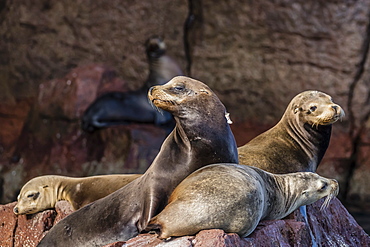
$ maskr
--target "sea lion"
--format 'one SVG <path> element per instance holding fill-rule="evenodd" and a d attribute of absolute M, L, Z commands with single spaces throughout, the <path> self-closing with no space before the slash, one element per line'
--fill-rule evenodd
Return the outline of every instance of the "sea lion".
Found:
<path fill-rule="evenodd" d="M 246 144 L 238 148 L 239 158 L 239 163 L 245 165 L 251 165 L 272 173 L 281 174 L 296 172 L 315 172 L 328 147 L 333 123 L 344 116 L 344 110 L 337 104 L 333 103 L 331 96 L 319 91 L 304 91 L 296 96 L 292 99 L 280 121 L 273 127 L 265 132 L 256 137 Z"/>
<path fill-rule="evenodd" d="M 73 177 L 50 175 L 36 177 L 27 182 L 22 188 L 18 197 L 18 202 L 13 210 L 16 215 L 26 214 L 33 214 L 50 208 L 54 208 L 57 201 L 64 200 L 68 201 L 72 206 L 76 210 L 96 200 L 106 196 L 141 176 L 141 174 L 118 174 L 114 175 L 105 175 L 85 177 Z"/>
<path fill-rule="evenodd" d="M 149 65 L 149 74 L 147 79 L 143 86 L 137 90 L 126 92 L 113 92 L 107 93 L 97 98 L 83 113 L 81 125 L 82 129 L 88 132 L 92 132 L 98 129 L 116 125 L 124 125 L 134 123 L 151 123 L 172 130 L 174 126 L 174 121 L 171 114 L 167 112 L 160 112 L 153 108 L 147 98 L 147 93 L 150 87 L 156 85 L 161 85 L 167 82 L 174 77 L 179 75 L 183 75 L 181 68 L 173 59 L 166 55 L 166 47 L 164 42 L 159 36 L 153 36 L 147 40 L 145 44 L 147 57 Z"/>
<path fill-rule="evenodd" d="M 137 235 L 145 228 L 150 219 L 163 209 L 172 191 L 184 178 L 197 169 L 212 163 L 238 162 L 237 150 L 235 140 L 228 123 L 226 109 L 214 92 L 207 86 L 201 82 L 184 76 L 178 76 L 162 86 L 154 86 L 149 91 L 148 96 L 153 105 L 173 114 L 176 124 L 174 129 L 162 144 L 160 151 L 147 171 L 140 177 L 115 192 L 80 209 L 65 218 L 53 227 L 40 242 L 38 246 L 100 246 L 117 241 L 124 241 Z"/>
<path fill-rule="evenodd" d="M 238 148 L 239 160 L 239 164 L 254 166 L 275 174 L 283 174 L 297 172 L 315 172 L 325 153 L 328 147 L 330 140 L 332 128 L 332 124 L 345 115 L 343 109 L 337 104 L 333 103 L 331 96 L 322 92 L 310 90 L 299 94 L 292 99 L 281 119 L 275 126 L 256 137 L 246 144 Z M 306 206 L 301 206 L 300 210 L 311 235 L 313 247 L 317 246 L 312 232 L 308 224 L 308 219 L 306 210 Z"/>
<path fill-rule="evenodd" d="M 232 164 L 214 164 L 202 168 L 191 174 L 178 185 L 170 196 L 168 205 L 158 215 L 151 219 L 146 229 L 148 231 L 157 230 L 159 238 L 164 239 L 174 236 L 194 235 L 201 230 L 208 229 L 222 229 L 226 232 L 237 233 L 242 237 L 248 236 L 257 226 L 260 220 L 267 220 L 280 219 L 286 216 L 302 205 L 310 204 L 326 196 L 324 207 L 326 207 L 332 198 L 338 194 L 339 189 L 337 181 L 333 179 L 328 179 L 311 172 L 304 172 L 276 175 L 251 166 Z"/>

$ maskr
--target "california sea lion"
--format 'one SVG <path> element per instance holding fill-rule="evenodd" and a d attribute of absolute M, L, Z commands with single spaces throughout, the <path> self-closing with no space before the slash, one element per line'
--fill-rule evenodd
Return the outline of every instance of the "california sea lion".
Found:
<path fill-rule="evenodd" d="M 156 36 L 148 39 L 145 44 L 149 67 L 149 75 L 144 85 L 139 89 L 135 91 L 123 92 L 113 92 L 107 93 L 97 98 L 85 111 L 82 117 L 82 122 L 81 126 L 83 130 L 90 132 L 98 129 L 115 125 L 123 125 L 133 123 L 152 123 L 159 126 L 170 127 L 172 131 L 174 125 L 174 121 L 171 114 L 167 112 L 160 112 L 153 108 L 148 101 L 147 97 L 147 93 L 150 87 L 156 85 L 161 85 L 167 82 L 174 77 L 180 75 L 184 75 L 179 66 L 173 59 L 166 55 L 166 48 L 165 44 L 161 38 Z"/>
<path fill-rule="evenodd" d="M 276 174 L 282 174 L 294 172 L 302 172 L 306 171 L 315 172 L 328 147 L 333 123 L 344 116 L 344 111 L 340 106 L 334 103 L 329 95 L 318 91 L 306 91 L 299 94 L 292 99 L 280 121 L 275 126 L 256 137 L 246 144 L 238 148 L 239 158 L 239 163 L 245 165 L 251 165 Z"/>
<path fill-rule="evenodd" d="M 80 209 L 63 219 L 49 231 L 38 246 L 100 246 L 117 241 L 124 241 L 137 235 L 146 227 L 149 220 L 163 209 L 173 189 L 188 175 L 199 168 L 209 164 L 226 162 L 237 163 L 238 158 L 235 140 L 228 123 L 226 109 L 219 99 L 208 86 L 196 80 L 179 75 L 164 85 L 152 87 L 148 94 L 150 100 L 155 106 L 172 113 L 176 122 L 176 126 L 163 143 L 160 151 L 149 168 L 142 176 L 115 192 Z"/>
<path fill-rule="evenodd" d="M 333 102 L 331 96 L 318 91 L 306 91 L 299 94 L 292 99 L 280 121 L 275 126 L 256 137 L 243 146 L 238 148 L 239 158 L 240 164 L 254 166 L 276 174 L 282 174 L 296 172 L 315 172 L 327 149 L 330 141 L 332 126 L 336 121 L 344 116 L 344 112 L 342 108 Z M 306 206 L 301 206 L 300 211 L 309 229 L 312 240 L 312 246 L 317 246 L 314 239 L 313 234 L 308 224 Z"/>
<path fill-rule="evenodd" d="M 254 167 L 232 164 L 215 164 L 201 168 L 190 175 L 179 184 L 170 196 L 168 206 L 150 221 L 146 230 L 157 230 L 159 238 L 164 239 L 173 236 L 193 235 L 201 230 L 218 228 L 231 233 L 237 233 L 242 237 L 248 236 L 256 227 L 261 220 L 267 220 L 280 219 L 286 216 L 302 205 L 310 204 L 328 195 L 323 205 L 326 207 L 332 198 L 338 194 L 339 189 L 337 181 L 333 179 L 327 179 L 311 172 L 303 172 L 280 175 L 275 175 Z"/>
<path fill-rule="evenodd" d="M 96 200 L 106 196 L 141 176 L 141 174 L 125 174 L 123 175 L 117 174 L 115 175 L 107 175 L 84 177 L 73 177 L 50 175 L 36 177 L 27 182 L 22 188 L 18 197 L 18 202 L 13 211 L 16 215 L 27 214 L 33 214 L 50 208 L 54 208 L 57 201 L 64 200 L 68 201 L 72 206 L 76 210 Z"/>

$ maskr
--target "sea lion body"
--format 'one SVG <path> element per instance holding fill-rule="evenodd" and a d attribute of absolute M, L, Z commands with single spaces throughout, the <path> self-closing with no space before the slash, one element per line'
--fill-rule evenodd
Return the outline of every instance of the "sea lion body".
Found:
<path fill-rule="evenodd" d="M 144 85 L 137 90 L 126 92 L 113 92 L 107 93 L 97 98 L 85 111 L 82 118 L 82 129 L 86 131 L 91 132 L 97 129 L 103 128 L 116 125 L 125 125 L 133 123 L 152 123 L 158 126 L 170 127 L 171 131 L 174 126 L 174 121 L 171 114 L 167 112 L 161 112 L 153 108 L 148 101 L 147 94 L 150 87 L 156 85 L 161 85 L 167 82 L 174 77 L 180 75 L 184 75 L 178 64 L 170 57 L 165 54 L 166 50 L 165 43 L 158 37 L 151 37 L 145 42 L 146 50 L 149 66 L 149 75 Z"/>
<path fill-rule="evenodd" d="M 238 148 L 239 158 L 239 163 L 245 165 L 251 165 L 272 173 L 281 174 L 296 172 L 315 172 L 327 149 L 330 141 L 332 126 L 336 121 L 344 116 L 344 111 L 340 106 L 332 102 L 331 97 L 324 93 L 316 91 L 306 91 L 299 94 L 292 99 L 280 121 L 275 126 L 256 137 L 246 144 Z"/>
<path fill-rule="evenodd" d="M 173 189 L 188 175 L 199 168 L 212 163 L 228 162 L 237 163 L 238 158 L 235 140 L 226 118 L 226 109 L 218 98 L 205 84 L 187 77 L 180 76 L 174 78 L 169 82 L 161 86 L 152 87 L 148 94 L 150 101 L 157 107 L 172 113 L 176 122 L 175 128 L 166 139 L 162 145 L 160 151 L 147 171 L 139 178 L 113 193 L 82 208 L 63 219 L 49 231 L 39 244 L 39 246 L 100 246 L 117 241 L 124 241 L 137 235 L 145 228 L 150 219 L 163 209 Z"/>
<path fill-rule="evenodd" d="M 256 227 L 261 220 L 267 220 L 280 219 L 286 216 L 302 205 L 310 204 L 328 195 L 326 205 L 338 192 L 338 183 L 334 180 L 321 177 L 315 173 L 305 172 L 277 175 L 249 166 L 233 164 L 214 164 L 202 168 L 194 172 L 180 183 L 170 196 L 168 204 L 163 211 L 151 219 L 146 230 L 155 230 L 159 232 L 159 238 L 164 239 L 174 236 L 194 235 L 201 230 L 210 229 L 222 229 L 226 232 L 237 233 L 242 237 L 248 236 Z"/>
<path fill-rule="evenodd" d="M 141 174 L 126 174 L 120 175 L 105 175 L 85 177 L 72 177 L 49 175 L 36 177 L 27 182 L 22 188 L 18 197 L 18 202 L 13 211 L 16 214 L 33 214 L 50 208 L 54 208 L 57 201 L 64 200 L 68 201 L 72 206 L 76 210 L 94 201 L 106 196 L 111 193 L 131 182 L 135 179 L 141 176 Z"/>

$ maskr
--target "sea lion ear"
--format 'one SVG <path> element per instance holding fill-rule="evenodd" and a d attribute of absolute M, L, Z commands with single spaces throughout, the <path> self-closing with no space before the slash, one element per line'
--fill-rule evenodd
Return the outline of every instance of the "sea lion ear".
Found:
<path fill-rule="evenodd" d="M 200 89 L 199 91 L 200 93 L 209 94 L 209 92 L 208 91 L 204 89 Z"/>
<path fill-rule="evenodd" d="M 303 109 L 299 107 L 295 107 L 294 110 L 294 114 L 295 114 L 302 110 Z"/>
<path fill-rule="evenodd" d="M 43 188 L 45 188 L 50 187 L 48 185 L 44 185 Z"/>

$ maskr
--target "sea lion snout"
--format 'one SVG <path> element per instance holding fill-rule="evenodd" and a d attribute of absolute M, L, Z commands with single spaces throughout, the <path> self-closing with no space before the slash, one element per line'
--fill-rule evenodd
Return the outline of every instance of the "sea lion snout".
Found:
<path fill-rule="evenodd" d="M 335 112 L 335 116 L 337 116 L 339 118 L 343 118 L 345 116 L 345 112 L 344 112 L 343 108 L 336 104 L 332 105 L 331 107 L 334 111 Z"/>
<path fill-rule="evenodd" d="M 13 210 L 14 214 L 18 215 L 19 213 L 18 207 L 17 206 L 13 208 Z"/>
<path fill-rule="evenodd" d="M 150 87 L 150 88 L 148 92 L 148 95 L 152 95 L 153 89 L 154 91 L 155 86 L 154 86 Z"/>

